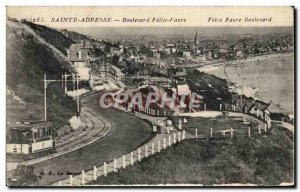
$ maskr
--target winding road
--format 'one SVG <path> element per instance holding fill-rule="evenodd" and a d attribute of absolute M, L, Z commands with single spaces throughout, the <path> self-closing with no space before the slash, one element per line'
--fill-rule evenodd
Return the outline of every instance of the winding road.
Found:
<path fill-rule="evenodd" d="M 152 137 L 152 130 L 150 125 L 144 121 L 134 116 L 112 108 L 106 109 L 100 108 L 99 104 L 99 97 L 103 93 L 99 92 L 88 96 L 81 100 L 82 106 L 94 115 L 92 121 L 97 123 L 93 126 L 103 126 L 103 124 L 99 123 L 99 118 L 108 120 L 111 124 L 111 131 L 103 138 L 93 143 L 75 151 L 38 163 L 32 165 L 35 167 L 35 174 L 40 175 L 42 171 L 44 174 L 40 180 L 39 185 L 48 185 L 61 179 L 68 178 L 67 172 L 72 173 L 79 173 L 83 170 L 90 169 L 95 165 L 98 165 L 111 160 L 115 157 L 117 157 L 127 153 L 135 149 L 147 141 Z"/>

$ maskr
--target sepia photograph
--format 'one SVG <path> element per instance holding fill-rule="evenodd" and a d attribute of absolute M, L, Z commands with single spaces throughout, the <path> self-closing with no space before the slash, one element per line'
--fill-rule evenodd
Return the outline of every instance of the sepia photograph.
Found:
<path fill-rule="evenodd" d="M 296 162 L 295 157 L 295 60 L 294 7 L 283 6 L 273 7 L 132 7 L 62 7 L 6 6 L 6 127 L 5 132 L 6 156 L 6 186 L 12 187 L 198 187 L 295 187 Z"/>

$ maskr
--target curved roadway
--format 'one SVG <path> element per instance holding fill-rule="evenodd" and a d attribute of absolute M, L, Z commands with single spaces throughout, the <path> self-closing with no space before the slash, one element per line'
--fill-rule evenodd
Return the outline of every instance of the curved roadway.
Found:
<path fill-rule="evenodd" d="M 34 164 L 36 174 L 40 174 L 41 170 L 45 173 L 40 180 L 40 185 L 47 185 L 67 177 L 66 172 L 79 173 L 83 170 L 90 169 L 94 166 L 111 160 L 115 157 L 120 156 L 129 152 L 141 145 L 152 137 L 151 126 L 144 121 L 134 116 L 118 110 L 110 108 L 111 109 L 104 109 L 99 107 L 99 98 L 102 93 L 100 92 L 88 96 L 82 100 L 82 105 L 95 115 L 94 118 L 100 115 L 111 122 L 111 131 L 103 138 L 91 144 L 80 149 L 58 157 L 49 160 Z M 102 126 L 104 125 L 95 125 L 96 126 Z M 59 175 L 60 172 L 63 175 Z"/>

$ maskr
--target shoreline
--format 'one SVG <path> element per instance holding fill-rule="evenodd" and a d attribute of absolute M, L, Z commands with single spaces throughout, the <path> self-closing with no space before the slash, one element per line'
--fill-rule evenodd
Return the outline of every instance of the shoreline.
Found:
<path fill-rule="evenodd" d="M 250 58 L 244 59 L 240 59 L 235 61 L 231 61 L 227 63 L 225 62 L 213 64 L 214 65 L 204 66 L 196 69 L 198 70 L 198 71 L 214 75 L 210 72 L 217 70 L 220 70 L 221 67 L 232 67 L 235 65 L 246 65 L 254 61 L 259 60 L 264 61 L 262 60 L 267 60 L 275 58 L 280 58 L 293 56 L 294 55 L 293 51 L 288 53 L 281 53 L 264 55 L 256 56 Z M 233 83 L 234 85 L 234 90 L 231 92 L 238 93 L 245 93 L 244 96 L 255 98 L 253 99 L 265 102 L 268 102 L 263 99 L 255 95 L 260 91 L 257 88 L 245 85 L 242 85 L 238 83 L 230 81 L 230 80 L 226 78 L 224 79 L 229 83 Z M 282 108 L 279 107 L 275 104 L 271 104 L 270 109 L 269 107 L 270 112 L 275 113 L 280 113 L 286 115 L 290 115 L 290 114 L 294 115 L 294 110 Z M 222 77 L 216 76 L 217 77 L 223 79 Z M 248 95 L 247 93 L 248 90 Z"/>
<path fill-rule="evenodd" d="M 294 55 L 294 52 L 288 52 L 286 53 L 276 53 L 263 55 L 259 55 L 253 56 L 243 59 L 239 59 L 231 61 L 224 61 L 215 63 L 207 64 L 206 65 L 197 67 L 198 66 L 192 67 L 195 68 L 199 71 L 205 73 L 211 71 L 216 70 L 220 67 L 224 65 L 228 65 L 243 64 L 247 62 L 255 61 L 255 60 L 259 59 L 261 60 L 273 58 L 284 57 Z"/>

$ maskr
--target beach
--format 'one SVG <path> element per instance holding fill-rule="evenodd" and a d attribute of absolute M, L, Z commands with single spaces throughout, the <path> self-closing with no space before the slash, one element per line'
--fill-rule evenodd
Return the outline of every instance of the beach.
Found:
<path fill-rule="evenodd" d="M 271 104 L 269 108 L 271 112 L 279 112 L 287 114 L 293 114 L 294 110 L 294 53 L 282 53 L 280 54 L 274 54 L 258 56 L 226 63 L 220 63 L 209 66 L 198 68 L 199 71 L 209 73 L 233 83 L 236 83 L 236 92 L 244 94 L 249 97 L 255 98 Z"/>

